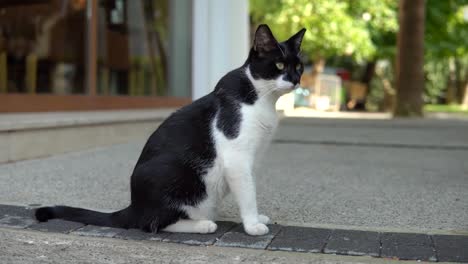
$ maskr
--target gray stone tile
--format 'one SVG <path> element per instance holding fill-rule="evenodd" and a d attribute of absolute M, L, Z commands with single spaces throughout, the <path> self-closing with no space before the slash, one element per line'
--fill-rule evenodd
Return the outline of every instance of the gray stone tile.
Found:
<path fill-rule="evenodd" d="M 28 227 L 29 229 L 48 232 L 67 233 L 82 227 L 86 225 L 81 223 L 68 221 L 57 219 L 53 219 L 46 222 L 42 222 L 34 224 Z"/>
<path fill-rule="evenodd" d="M 40 207 L 43 205 L 36 203 L 31 203 L 33 204 L 28 204 L 27 207 L 31 209 L 35 209 Z"/>
<path fill-rule="evenodd" d="M 219 221 L 221 222 L 217 222 L 218 227 L 215 233 L 209 234 L 177 233 L 173 233 L 163 240 L 165 242 L 171 242 L 187 244 L 194 245 L 211 245 L 215 243 L 221 236 L 234 227 L 237 223 L 231 222 Z"/>
<path fill-rule="evenodd" d="M 444 235 L 434 235 L 433 237 L 438 258 L 439 261 L 464 262 L 468 262 L 468 236 Z"/>
<path fill-rule="evenodd" d="M 304 227 L 287 226 L 282 228 L 281 232 L 274 238 L 272 242 L 268 247 L 269 250 L 296 251 L 301 252 L 321 252 L 326 242 L 332 231 L 333 230 Z"/>
<path fill-rule="evenodd" d="M 375 232 L 364 231 L 348 230 L 334 230 L 331 235 L 328 241 L 324 250 L 324 253 L 336 254 L 351 255 L 355 255 L 360 256 L 362 255 L 379 256 L 380 250 L 380 237 L 379 233 Z"/>
<path fill-rule="evenodd" d="M 125 229 L 119 233 L 114 237 L 127 240 L 144 240 L 161 241 L 165 238 L 171 234 L 171 233 L 161 231 L 157 233 L 150 233 L 137 229 Z"/>
<path fill-rule="evenodd" d="M 245 233 L 243 226 L 240 224 L 228 232 L 223 235 L 215 244 L 216 246 L 237 247 L 246 248 L 265 249 L 281 229 L 281 226 L 277 225 L 268 225 L 269 229 L 269 233 L 265 235 L 261 236 L 251 236 Z"/>
<path fill-rule="evenodd" d="M 0 219 L 4 216 L 17 216 L 29 218 L 34 218 L 34 208 L 18 206 L 10 205 L 0 205 Z"/>
<path fill-rule="evenodd" d="M 122 229 L 109 227 L 105 227 L 90 225 L 88 225 L 72 232 L 70 233 L 73 234 L 84 236 L 103 237 L 115 237 L 115 236 L 123 231 Z"/>
<path fill-rule="evenodd" d="M 397 233 L 382 233 L 381 238 L 381 256 L 383 257 L 407 260 L 437 261 L 436 254 L 431 242 L 429 235 L 421 234 Z"/>
<path fill-rule="evenodd" d="M 0 225 L 1 227 L 20 228 L 25 228 L 35 223 L 38 222 L 31 218 L 19 216 L 4 216 L 4 217 L 0 219 Z"/>

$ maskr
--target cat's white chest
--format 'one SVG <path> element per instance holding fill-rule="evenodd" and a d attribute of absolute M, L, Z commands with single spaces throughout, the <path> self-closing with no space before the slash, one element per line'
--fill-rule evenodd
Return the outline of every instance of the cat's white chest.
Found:
<path fill-rule="evenodd" d="M 259 100 L 255 105 L 243 105 L 241 108 L 242 120 L 240 126 L 240 132 L 238 137 L 231 143 L 243 147 L 247 154 L 249 153 L 255 155 L 259 149 L 268 145 L 278 125 L 278 118 L 275 110 L 271 103 L 267 101 Z"/>
<path fill-rule="evenodd" d="M 232 157 L 237 157 L 236 162 L 246 164 L 253 165 L 257 159 L 262 153 L 262 149 L 267 147 L 276 129 L 278 122 L 278 118 L 273 103 L 265 98 L 261 98 L 254 105 L 242 104 L 239 110 L 240 114 L 239 133 L 236 138 L 228 138 L 215 125 L 213 134 L 218 158 L 223 159 L 222 163 L 232 162 Z"/>

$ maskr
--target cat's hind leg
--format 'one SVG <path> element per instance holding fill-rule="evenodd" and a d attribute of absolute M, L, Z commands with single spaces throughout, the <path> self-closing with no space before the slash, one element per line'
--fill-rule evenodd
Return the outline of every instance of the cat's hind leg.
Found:
<path fill-rule="evenodd" d="M 199 233 L 203 234 L 210 233 L 214 233 L 217 228 L 216 222 L 212 221 L 214 218 L 214 206 L 210 205 L 209 198 L 195 207 L 188 206 L 184 208 L 186 213 L 190 219 L 180 219 L 175 223 L 168 226 L 162 230 L 169 232 L 195 233 Z"/>
<path fill-rule="evenodd" d="M 202 234 L 213 233 L 216 231 L 217 227 L 216 223 L 210 220 L 199 220 L 181 219 L 175 223 L 168 226 L 163 229 L 163 231 L 170 232 L 194 233 L 200 233 Z"/>

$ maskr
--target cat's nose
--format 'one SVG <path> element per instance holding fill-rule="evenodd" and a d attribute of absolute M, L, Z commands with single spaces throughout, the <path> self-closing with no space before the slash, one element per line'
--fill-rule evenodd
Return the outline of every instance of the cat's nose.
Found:
<path fill-rule="evenodd" d="M 300 76 L 293 76 L 291 81 L 292 81 L 293 84 L 296 85 L 300 82 Z"/>

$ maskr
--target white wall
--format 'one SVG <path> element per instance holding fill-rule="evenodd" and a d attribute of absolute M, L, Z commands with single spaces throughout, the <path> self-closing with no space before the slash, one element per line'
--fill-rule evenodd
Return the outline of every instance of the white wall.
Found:
<path fill-rule="evenodd" d="M 192 0 L 170 0 L 169 32 L 170 44 L 168 48 L 169 55 L 168 59 L 169 61 L 168 66 L 169 95 L 179 97 L 189 97 L 191 93 L 190 89 L 191 83 L 191 54 L 192 42 L 191 38 L 192 12 Z"/>
<path fill-rule="evenodd" d="M 192 99 L 197 99 L 212 91 L 220 78 L 229 71 L 242 65 L 246 59 L 248 55 L 250 44 L 249 35 L 248 0 L 193 0 L 192 49 Z"/>

